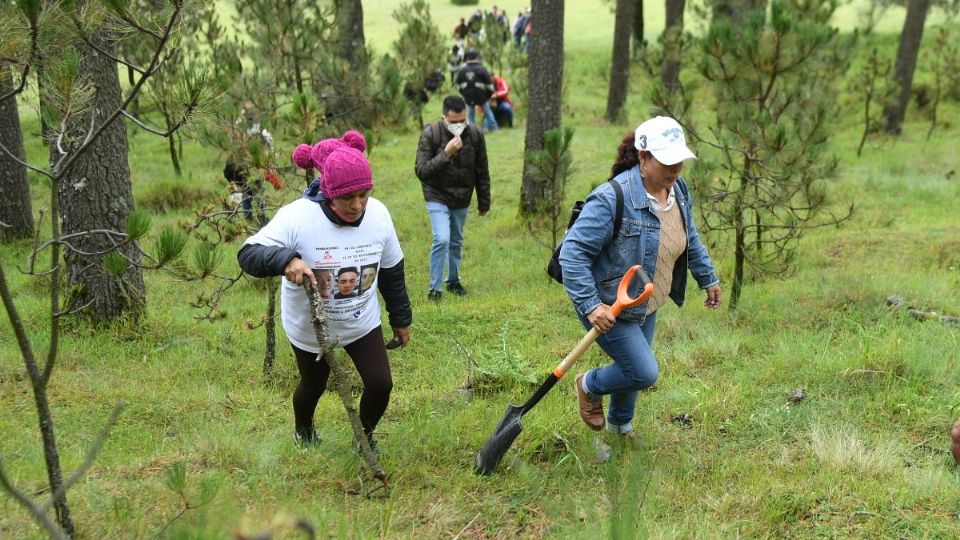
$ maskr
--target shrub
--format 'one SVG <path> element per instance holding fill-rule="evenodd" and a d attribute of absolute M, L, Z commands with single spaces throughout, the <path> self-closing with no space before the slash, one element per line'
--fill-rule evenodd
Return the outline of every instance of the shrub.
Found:
<path fill-rule="evenodd" d="M 153 184 L 141 195 L 137 199 L 137 203 L 143 208 L 155 213 L 161 213 L 172 210 L 185 209 L 189 208 L 199 201 L 210 201 L 213 197 L 213 193 L 210 189 L 193 185 L 185 185 L 174 182 L 166 181 Z"/>

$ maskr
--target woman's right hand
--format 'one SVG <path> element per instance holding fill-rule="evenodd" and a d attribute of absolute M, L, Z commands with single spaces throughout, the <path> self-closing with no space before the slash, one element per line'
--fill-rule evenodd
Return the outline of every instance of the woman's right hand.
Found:
<path fill-rule="evenodd" d="M 595 329 L 602 333 L 609 331 L 615 323 L 616 319 L 610 306 L 605 304 L 600 304 L 592 311 L 587 315 L 587 319 Z"/>
<path fill-rule="evenodd" d="M 296 285 L 300 285 L 304 276 L 308 277 L 312 283 L 316 286 L 317 282 L 316 278 L 311 268 L 301 259 L 295 256 L 290 262 L 288 262 L 284 270 L 284 276 L 288 280 Z"/>

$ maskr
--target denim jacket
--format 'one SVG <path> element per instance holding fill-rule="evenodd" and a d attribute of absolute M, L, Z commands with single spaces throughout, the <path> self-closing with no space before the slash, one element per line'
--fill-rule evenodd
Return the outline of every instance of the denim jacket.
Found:
<path fill-rule="evenodd" d="M 579 216 L 564 238 L 559 259 L 562 266 L 564 285 L 578 312 L 585 316 L 602 303 L 612 305 L 615 299 L 620 280 L 629 267 L 639 263 L 652 280 L 658 270 L 656 266 L 659 243 L 660 221 L 653 212 L 642 180 L 638 165 L 613 178 L 623 187 L 624 197 L 623 218 L 618 237 L 613 239 L 613 223 L 616 207 L 616 196 L 613 188 L 607 181 L 600 185 L 587 198 Z M 682 177 L 675 182 L 676 203 L 679 207 L 687 233 L 687 248 L 674 265 L 670 298 L 680 307 L 684 301 L 688 268 L 702 290 L 720 283 L 708 253 L 701 241 L 692 216 L 693 200 Z M 619 315 L 622 319 L 642 322 L 645 316 L 646 303 L 624 311 Z M 636 297 L 640 290 L 639 280 L 635 280 L 629 290 L 631 297 Z"/>

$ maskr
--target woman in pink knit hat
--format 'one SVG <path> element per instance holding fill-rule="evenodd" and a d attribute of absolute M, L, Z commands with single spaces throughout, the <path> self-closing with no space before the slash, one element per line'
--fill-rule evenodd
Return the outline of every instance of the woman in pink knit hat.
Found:
<path fill-rule="evenodd" d="M 403 254 L 389 213 L 383 203 L 372 197 L 372 170 L 364 154 L 366 143 L 361 133 L 349 131 L 340 139 L 327 139 L 312 146 L 302 145 L 294 151 L 293 158 L 298 167 L 318 169 L 320 174 L 305 191 L 303 197 L 281 208 L 270 222 L 245 242 L 238 255 L 241 268 L 254 277 L 285 276 L 281 291 L 281 320 L 297 360 L 300 381 L 293 395 L 295 445 L 302 449 L 320 442 L 314 427 L 314 410 L 325 389 L 329 375 L 329 365 L 316 357 L 320 349 L 310 318 L 309 302 L 301 284 L 305 278 L 316 284 L 316 274 L 345 275 L 358 276 L 357 268 L 374 268 L 378 270 L 360 274 L 352 291 L 342 291 L 324 301 L 330 335 L 351 357 L 365 386 L 360 401 L 360 419 L 371 445 L 376 448 L 373 433 L 387 406 L 392 386 L 392 377 L 381 326 L 378 290 L 383 297 L 395 340 L 402 347 L 409 342 L 412 313 L 405 285 Z"/>

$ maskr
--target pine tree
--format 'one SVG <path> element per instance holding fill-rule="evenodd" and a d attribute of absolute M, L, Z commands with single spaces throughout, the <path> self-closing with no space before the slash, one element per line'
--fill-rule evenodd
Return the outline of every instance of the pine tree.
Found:
<path fill-rule="evenodd" d="M 795 247 L 806 229 L 840 222 L 850 215 L 832 214 L 823 182 L 833 176 L 838 161 L 826 151 L 836 115 L 837 81 L 848 66 L 846 56 L 851 48 L 828 24 L 836 4 L 828 0 L 813 1 L 777 0 L 771 2 L 769 20 L 763 10 L 739 11 L 736 18 L 717 18 L 702 42 L 704 57 L 699 71 L 713 86 L 717 104 L 709 144 L 719 150 L 718 171 L 709 173 L 700 169 L 694 178 L 707 231 L 725 231 L 734 237 L 734 271 L 730 307 L 737 307 L 748 266 L 758 273 L 788 274 Z"/>

